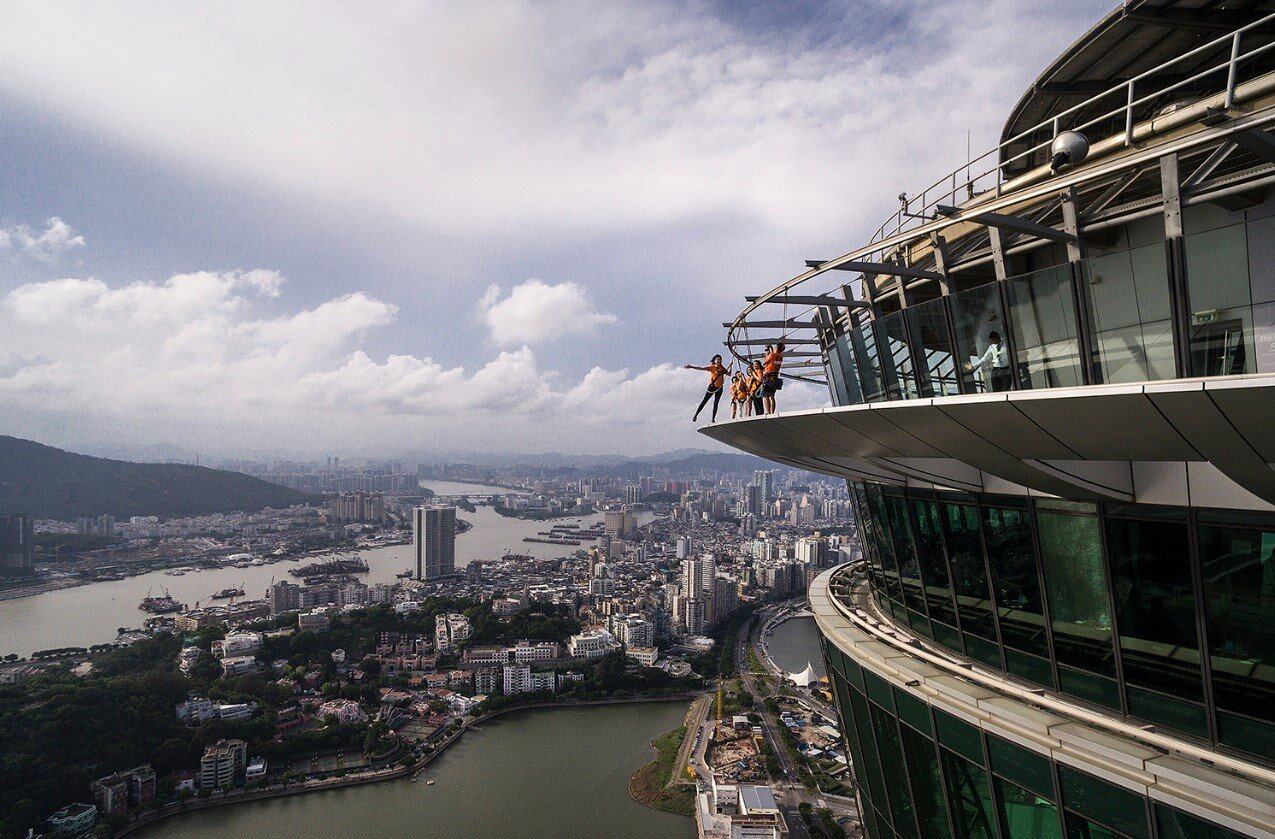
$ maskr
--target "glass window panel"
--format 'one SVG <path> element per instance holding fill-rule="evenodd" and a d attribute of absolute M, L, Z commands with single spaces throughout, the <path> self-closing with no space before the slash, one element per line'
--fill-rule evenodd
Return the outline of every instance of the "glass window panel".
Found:
<path fill-rule="evenodd" d="M 944 552 L 939 519 L 939 509 L 936 502 L 928 499 L 911 499 L 917 527 L 916 541 L 921 577 L 924 584 L 930 619 L 952 626 L 956 625 L 956 615 Z"/>
<path fill-rule="evenodd" d="M 1137 839 L 1146 839 L 1148 832 L 1145 820 L 1145 809 L 1143 797 L 1123 788 L 1117 787 L 1093 776 L 1081 772 L 1063 764 L 1058 764 L 1058 770 L 1064 806 L 1079 814 Z"/>
<path fill-rule="evenodd" d="M 946 749 L 941 749 L 942 763 L 958 839 L 996 839 L 997 834 L 993 825 L 994 813 L 987 774 L 981 766 L 971 762 Z"/>
<path fill-rule="evenodd" d="M 1131 684 L 1168 693 L 1193 702 L 1203 702 L 1203 685 L 1197 625 L 1196 600 L 1190 565 L 1187 523 L 1161 520 L 1149 521 L 1107 518 L 1107 539 L 1124 678 Z M 1152 720 L 1169 724 L 1167 720 Z"/>
<path fill-rule="evenodd" d="M 995 782 L 999 804 L 1003 839 L 1061 839 L 1062 832 L 1056 803 L 1000 778 L 995 778 Z"/>
<path fill-rule="evenodd" d="M 825 352 L 824 363 L 826 376 L 833 405 L 845 405 L 854 404 L 850 397 L 845 378 L 843 359 L 839 356 L 843 349 L 837 341 L 829 345 Z M 847 347 L 844 352 L 849 352 Z"/>
<path fill-rule="evenodd" d="M 917 836 L 914 808 L 908 785 L 908 778 L 904 766 L 897 724 L 894 716 L 873 703 L 869 703 L 870 710 L 876 735 L 880 759 L 895 830 L 904 836 Z"/>
<path fill-rule="evenodd" d="M 1203 738 L 1208 738 L 1206 712 L 1203 705 L 1183 700 L 1161 693 L 1144 689 L 1131 684 L 1125 684 L 1125 690 L 1130 714 L 1141 718 Z"/>
<path fill-rule="evenodd" d="M 1205 821 L 1160 803 L 1153 803 L 1154 811 L 1160 839 L 1240 839 L 1241 835 L 1226 828 Z"/>
<path fill-rule="evenodd" d="M 886 807 L 885 787 L 872 730 L 872 721 L 869 713 L 867 700 L 856 691 L 850 691 L 851 704 L 854 711 L 854 722 L 863 756 L 863 767 L 855 769 L 862 781 L 866 780 L 866 785 L 869 792 L 869 801 L 881 807 Z"/>
<path fill-rule="evenodd" d="M 1001 659 L 1000 648 L 995 642 L 986 640 L 971 633 L 963 633 L 963 638 L 966 654 L 971 658 L 982 663 L 999 670 L 1004 669 Z"/>
<path fill-rule="evenodd" d="M 1189 303 L 1190 352 L 1193 376 L 1213 376 L 1254 372 L 1254 357 L 1247 233 L 1245 225 L 1239 224 L 1184 236 L 1184 245 Z"/>
<path fill-rule="evenodd" d="M 1120 706 L 1119 690 L 1115 679 L 1098 675 L 1059 664 L 1058 669 L 1059 691 L 1090 702 L 1118 710 Z"/>
<path fill-rule="evenodd" d="M 1037 684 L 1051 689 L 1055 688 L 1053 672 L 1051 665 L 1046 659 L 1018 651 L 1010 647 L 1005 647 L 1004 651 L 1006 662 L 1006 669 L 1009 673 Z"/>
<path fill-rule="evenodd" d="M 1073 515 L 1040 510 L 1037 515 L 1037 528 L 1056 656 L 1059 661 L 1106 676 L 1115 676 L 1112 642 L 1112 629 L 1106 573 L 1103 560 L 1098 520 L 1095 515 Z"/>
<path fill-rule="evenodd" d="M 1265 303 L 1253 306 L 1254 327 L 1256 350 L 1256 371 L 1262 373 L 1275 372 L 1275 303 Z"/>
<path fill-rule="evenodd" d="M 921 396 L 928 397 L 948 395 L 959 393 L 955 359 L 952 353 L 952 344 L 943 299 L 939 298 L 912 306 L 905 310 L 915 347 L 922 356 L 917 362 L 918 388 Z"/>
<path fill-rule="evenodd" d="M 927 734 L 931 733 L 931 724 L 928 706 L 908 692 L 896 687 L 893 691 L 897 709 L 900 719 Z"/>
<path fill-rule="evenodd" d="M 1275 721 L 1275 593 L 1275 530 L 1199 525 L 1198 533 L 1202 574 L 1205 585 L 1206 631 L 1208 639 L 1213 688 L 1219 713 L 1219 735 L 1224 743 L 1260 754 L 1275 753 L 1269 726 L 1253 726 L 1246 733 L 1244 725 L 1223 725 L 1222 711 L 1243 714 L 1269 723 Z"/>
<path fill-rule="evenodd" d="M 866 320 L 849 332 L 857 376 L 863 399 L 868 402 L 883 401 L 886 397 L 885 385 L 882 374 L 874 327 L 871 321 Z"/>
<path fill-rule="evenodd" d="M 1082 275 L 1088 287 L 1090 324 L 1103 381 L 1108 383 L 1144 381 L 1174 377 L 1174 368 L 1166 252 L 1162 241 L 1142 247 L 1092 258 L 1082 265 Z"/>
<path fill-rule="evenodd" d="M 992 642 L 996 640 L 994 620 L 981 543 L 977 507 L 944 503 L 941 507 L 951 575 L 962 630 Z"/>
<path fill-rule="evenodd" d="M 1126 835 L 1092 822 L 1072 813 L 1065 813 L 1067 839 L 1129 839 Z"/>
<path fill-rule="evenodd" d="M 882 317 L 877 321 L 877 334 L 882 343 L 880 358 L 888 399 L 908 399 L 917 397 L 916 375 L 907 336 L 907 328 L 903 311 L 898 311 Z"/>
<path fill-rule="evenodd" d="M 943 839 L 950 839 L 951 835 L 940 773 L 933 741 L 906 726 L 901 726 L 899 730 L 908 771 L 910 777 L 917 818 L 922 837 L 939 837 Z"/>
<path fill-rule="evenodd" d="M 936 708 L 935 713 L 939 742 L 981 765 L 983 761 L 983 752 L 978 729 L 948 713 Z"/>
<path fill-rule="evenodd" d="M 874 701 L 893 711 L 893 692 L 890 685 L 874 673 L 868 670 L 863 671 L 867 696 Z"/>
<path fill-rule="evenodd" d="M 1002 638 L 1005 646 L 1042 656 L 1047 655 L 1043 610 L 1036 563 L 1033 550 L 1029 514 L 1026 510 L 1011 508 L 985 508 L 983 512 L 988 558 L 990 563 Z"/>
<path fill-rule="evenodd" d="M 1017 784 L 1050 799 L 1054 797 L 1052 774 L 1049 759 L 1019 746 L 1003 738 L 989 734 L 987 740 L 992 771 L 1012 780 Z"/>
<path fill-rule="evenodd" d="M 1079 385 L 1083 382 L 1075 330 L 1076 309 L 1071 286 L 1070 265 L 1062 265 L 1007 279 L 1007 286 L 1011 324 L 1016 354 L 1015 365 L 1023 387 L 1044 388 Z"/>
<path fill-rule="evenodd" d="M 870 491 L 867 495 L 868 506 L 870 514 L 869 522 L 871 526 L 871 540 L 876 549 L 888 596 L 895 599 L 901 599 L 901 590 L 899 586 L 896 556 L 890 534 L 890 526 L 886 516 L 884 499 L 879 491 Z"/>
<path fill-rule="evenodd" d="M 1001 347 L 1005 346 L 1006 329 L 998 284 L 990 283 L 949 296 L 953 317 L 958 361 L 967 392 L 977 392 L 1009 390 L 1011 369 L 997 364 L 988 354 L 993 335 L 1000 339 Z M 990 359 L 985 365 L 978 362 L 985 357 Z M 1003 364 L 1006 359 L 996 359 Z"/>
<path fill-rule="evenodd" d="M 924 615 L 925 608 L 915 544 L 913 543 L 911 520 L 906 499 L 897 496 L 887 495 L 885 501 L 891 535 L 894 541 L 899 563 L 899 576 L 902 587 L 904 601 L 908 608 Z"/>

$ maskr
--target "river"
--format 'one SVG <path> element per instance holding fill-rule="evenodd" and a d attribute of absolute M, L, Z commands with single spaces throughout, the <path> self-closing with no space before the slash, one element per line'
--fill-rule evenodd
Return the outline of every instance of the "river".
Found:
<path fill-rule="evenodd" d="M 119 627 L 138 628 L 147 615 L 136 607 L 145 595 L 167 592 L 186 605 L 209 602 L 209 596 L 222 589 L 242 586 L 248 598 L 260 598 L 274 579 L 293 579 L 286 573 L 299 564 L 287 561 L 241 569 L 232 567 L 169 576 L 161 570 L 117 581 L 99 582 L 0 602 L 0 656 L 14 653 L 25 656 L 37 650 L 73 646 L 88 646 L 113 640 Z M 475 559 L 496 559 L 510 551 L 540 558 L 567 556 L 576 548 L 523 542 L 523 538 L 549 528 L 548 523 L 502 516 L 483 504 L 473 513 L 459 511 L 459 515 L 474 526 L 456 538 L 456 564 L 459 569 Z M 412 545 L 408 544 L 356 551 L 368 562 L 370 572 L 359 577 L 367 584 L 395 581 L 395 575 L 414 565 Z M 510 493 L 506 488 L 426 480 L 423 484 L 440 495 Z M 600 514 L 559 521 L 590 523 L 600 518 Z M 649 513 L 639 514 L 639 522 L 645 524 L 654 517 Z"/>
<path fill-rule="evenodd" d="M 819 646 L 818 630 L 813 617 L 801 617 L 788 620 L 777 626 L 766 642 L 766 648 L 775 664 L 792 674 L 803 671 L 808 661 L 820 677 L 825 676 L 825 668 Z"/>
<path fill-rule="evenodd" d="M 690 839 L 696 833 L 691 819 L 646 808 L 627 796 L 627 777 L 653 756 L 648 741 L 680 725 L 687 709 L 685 702 L 666 703 L 525 711 L 497 718 L 468 733 L 428 767 L 414 784 L 405 779 L 218 808 L 176 816 L 136 834 L 141 839 L 174 839 L 196 836 L 206 839 L 236 839 L 247 836 L 292 836 L 351 839 L 412 836 L 421 839 L 595 839 Z"/>

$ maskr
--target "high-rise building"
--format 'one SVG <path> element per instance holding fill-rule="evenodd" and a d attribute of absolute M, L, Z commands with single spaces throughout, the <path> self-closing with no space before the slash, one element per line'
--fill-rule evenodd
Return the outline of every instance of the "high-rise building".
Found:
<path fill-rule="evenodd" d="M 711 591 L 711 580 L 707 589 L 705 585 L 704 564 L 702 560 L 690 558 L 681 561 L 682 583 L 682 595 L 690 599 L 702 599 L 705 595 L 706 590 Z"/>
<path fill-rule="evenodd" d="M 1126 0 L 1068 47 L 1016 101 L 995 147 L 911 194 L 874 235 L 755 299 L 733 322 L 726 344 L 741 361 L 754 354 L 760 320 L 801 293 L 815 302 L 806 334 L 823 356 L 790 372 L 826 376 L 832 407 L 706 425 L 701 432 L 746 451 L 847 480 L 865 558 L 821 573 L 809 589 L 867 838 L 1064 836 L 1193 839 L 1275 836 L 1275 382 L 1275 199 L 1270 190 L 1275 164 L 1275 16 L 1266 4 L 1186 8 L 1168 0 Z M 757 575 L 779 587 L 780 567 L 757 562 Z"/>
<path fill-rule="evenodd" d="M 757 487 L 760 495 L 759 502 L 763 506 L 775 500 L 774 483 L 774 473 L 770 470 L 758 470 L 754 472 L 753 482 L 753 486 Z"/>
<path fill-rule="evenodd" d="M 35 542 L 32 517 L 24 515 L 0 515 L 0 576 L 9 577 L 30 576 L 34 571 Z"/>
<path fill-rule="evenodd" d="M 690 558 L 692 549 L 692 543 L 689 536 L 679 536 L 675 542 L 675 557 L 680 560 Z"/>
<path fill-rule="evenodd" d="M 433 580 L 453 575 L 455 567 L 456 507 L 419 507 L 414 510 L 413 542 L 415 552 L 417 580 Z"/>

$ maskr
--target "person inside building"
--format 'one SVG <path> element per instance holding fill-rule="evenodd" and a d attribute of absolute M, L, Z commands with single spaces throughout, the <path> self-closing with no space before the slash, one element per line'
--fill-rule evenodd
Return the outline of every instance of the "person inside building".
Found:
<path fill-rule="evenodd" d="M 764 413 L 776 413 L 776 393 L 782 386 L 780 374 L 784 355 L 785 345 L 784 341 L 778 341 L 773 347 L 769 347 L 763 361 L 764 383 L 763 389 L 764 407 Z"/>
<path fill-rule="evenodd" d="M 728 371 L 724 365 L 722 356 L 718 354 L 713 356 L 708 366 L 685 365 L 685 369 L 694 369 L 706 371 L 709 375 L 709 382 L 705 394 L 693 416 L 693 421 L 697 421 L 699 415 L 709 400 L 713 399 L 712 414 L 712 422 L 715 423 L 721 396 L 724 387 L 726 375 Z"/>
<path fill-rule="evenodd" d="M 965 364 L 965 370 L 969 372 L 983 370 L 988 390 L 999 392 L 1011 390 L 1011 375 L 1008 350 L 1004 345 L 1000 334 L 992 330 L 988 336 L 989 345 L 980 357 Z"/>

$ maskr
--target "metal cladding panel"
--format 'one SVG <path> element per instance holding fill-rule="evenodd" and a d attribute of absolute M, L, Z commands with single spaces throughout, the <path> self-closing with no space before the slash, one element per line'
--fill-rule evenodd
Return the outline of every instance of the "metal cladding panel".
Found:
<path fill-rule="evenodd" d="M 891 445 L 890 439 L 899 435 L 898 427 L 872 412 L 867 406 L 855 406 L 845 409 L 828 409 L 825 416 L 844 426 L 852 433 L 860 437 L 867 442 L 855 453 L 869 457 L 884 457 L 903 456 L 903 452 Z"/>
<path fill-rule="evenodd" d="M 1200 460 L 1200 455 L 1164 417 L 1146 397 L 1139 386 L 1128 392 L 1093 392 L 1078 395 L 1056 396 L 1043 393 L 1037 398 L 1014 400 L 1014 406 L 1083 459 L 1100 460 Z"/>
<path fill-rule="evenodd" d="M 1067 447 L 1023 413 L 1006 397 L 939 403 L 938 407 L 949 417 L 1003 450 L 1018 457 L 1029 457 L 1045 459 L 1065 459 L 1077 457 L 1077 453 Z"/>
<path fill-rule="evenodd" d="M 1070 483 L 1053 474 L 1047 473 L 1026 463 L 1019 457 L 993 444 L 970 428 L 948 415 L 936 405 L 923 404 L 908 412 L 901 411 L 896 415 L 899 422 L 914 434 L 924 437 L 945 456 L 955 458 L 973 467 L 1011 482 L 1045 493 L 1075 498 L 1103 498 L 1110 497 Z"/>
<path fill-rule="evenodd" d="M 799 416 L 802 426 L 813 435 L 830 443 L 835 454 L 861 456 L 892 456 L 898 453 L 828 414 L 820 412 Z"/>
<path fill-rule="evenodd" d="M 1227 418 L 1267 463 L 1275 462 L 1275 377 L 1270 377 L 1260 383 L 1249 380 L 1207 383 L 1205 390 Z"/>
<path fill-rule="evenodd" d="M 932 447 L 921 438 L 911 433 L 895 421 L 896 417 L 930 409 L 930 400 L 913 400 L 908 402 L 890 403 L 874 403 L 866 409 L 861 408 L 846 410 L 830 409 L 828 414 L 852 429 L 870 437 L 889 449 L 875 456 L 934 457 L 942 457 L 943 453 Z"/>
<path fill-rule="evenodd" d="M 940 486 L 974 492 L 983 491 L 982 473 L 977 469 L 954 458 L 906 458 L 904 459 L 884 459 L 883 463 L 909 477 Z"/>
<path fill-rule="evenodd" d="M 812 415 L 801 416 L 773 416 L 767 421 L 774 430 L 774 434 L 784 440 L 791 446 L 817 456 L 846 454 L 845 449 L 816 432 L 811 421 Z"/>
<path fill-rule="evenodd" d="M 1269 503 L 1275 503 L 1275 472 L 1230 421 L 1199 382 L 1148 387 L 1148 396 L 1156 406 L 1197 451 L 1224 475 L 1249 492 Z"/>

